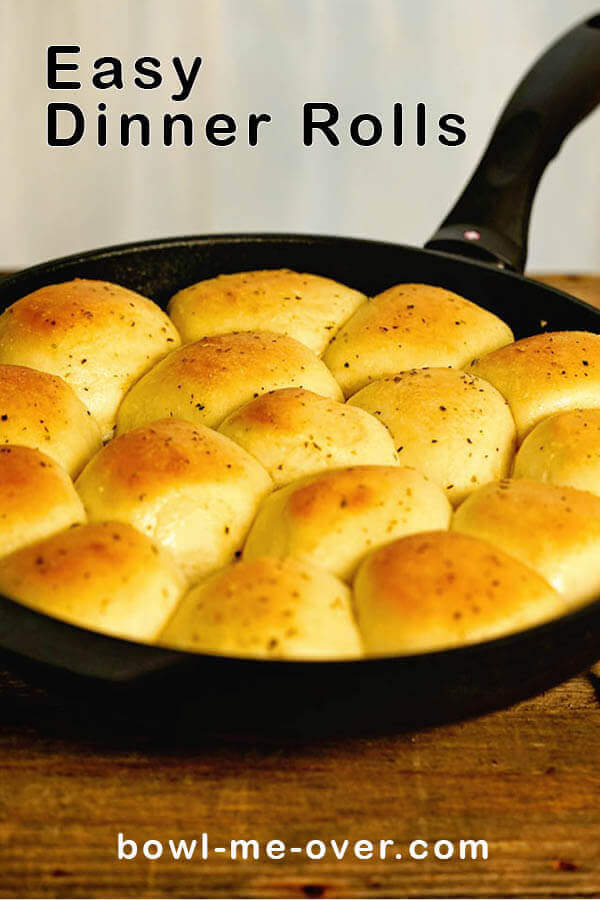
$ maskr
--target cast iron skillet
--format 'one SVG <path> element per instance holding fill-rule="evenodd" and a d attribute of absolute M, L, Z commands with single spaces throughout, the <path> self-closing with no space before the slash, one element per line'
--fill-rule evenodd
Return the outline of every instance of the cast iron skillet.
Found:
<path fill-rule="evenodd" d="M 65 624 L 0 597 L 0 649 L 9 665 L 23 669 L 30 679 L 82 697 L 90 721 L 98 717 L 103 704 L 123 708 L 126 718 L 176 716 L 189 730 L 219 730 L 237 734 L 278 732 L 302 735 L 399 728 L 452 719 L 505 705 L 544 689 L 584 669 L 599 656 L 600 599 L 549 624 L 478 645 L 420 655 L 338 663 L 306 663 L 231 659 L 175 652 L 116 639 Z M 404 280 L 442 285 L 481 304 L 506 320 L 519 338 L 547 329 L 600 330 L 600 312 L 563 293 L 523 278 L 530 207 L 541 174 L 569 131 L 600 102 L 600 15 L 566 33 L 529 71 L 506 107 L 481 162 L 461 198 L 425 250 L 387 243 L 307 235 L 235 235 L 181 238 L 124 245 L 52 261 L 19 273 L 0 284 L 0 310 L 37 287 L 77 277 L 108 279 L 148 295 L 164 306 L 175 290 L 218 273 L 252 269 L 288 267 L 334 277 L 371 295 Z"/>

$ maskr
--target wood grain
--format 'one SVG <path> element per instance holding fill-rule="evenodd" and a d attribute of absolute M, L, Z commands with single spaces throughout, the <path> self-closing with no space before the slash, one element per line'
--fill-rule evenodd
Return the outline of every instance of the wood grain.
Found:
<path fill-rule="evenodd" d="M 599 276 L 590 274 L 562 274 L 547 273 L 543 274 L 536 274 L 529 276 L 577 297 L 593 305 L 600 307 L 600 280 Z"/>
<path fill-rule="evenodd" d="M 181 735 L 107 734 L 101 740 L 89 734 L 66 705 L 6 673 L 0 677 L 0 895 L 7 897 L 273 897 L 361 897 L 600 896 L 600 677 L 591 672 L 514 708 L 466 722 L 392 737 L 282 745 L 261 743 L 238 745 L 212 738 L 199 745 L 187 746 Z M 233 861 L 214 855 L 205 861 L 116 861 L 116 832 L 136 840 L 192 838 L 207 830 L 213 847 L 235 838 L 282 839 L 289 847 L 302 845 L 312 838 L 345 840 L 392 838 L 405 850 L 410 840 L 482 838 L 489 842 L 488 861 L 433 860 L 308 861 L 297 855 L 281 861 Z M 544 280 L 600 304 L 600 279 L 587 276 L 544 276 Z"/>

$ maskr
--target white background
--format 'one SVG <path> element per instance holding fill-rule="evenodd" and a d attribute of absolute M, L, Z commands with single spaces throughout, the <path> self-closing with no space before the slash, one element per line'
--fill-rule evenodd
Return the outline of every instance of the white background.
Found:
<path fill-rule="evenodd" d="M 481 153 L 499 111 L 522 74 L 541 50 L 574 22 L 600 9 L 588 0 L 418 0 L 36 0 L 0 0 L 0 192 L 1 212 L 0 269 L 21 265 L 95 246 L 164 235 L 237 231 L 309 231 L 361 236 L 419 244 L 429 237 L 454 200 Z M 597 110 L 570 138 L 542 181 L 533 216 L 529 266 L 537 270 L 600 270 L 600 114 Z M 426 101 L 434 122 L 444 112 L 463 114 L 469 138 L 462 147 L 450 149 L 438 143 L 433 129 L 426 148 L 417 148 L 408 133 L 405 147 L 394 149 L 388 134 L 376 148 L 358 148 L 345 138 L 337 149 L 323 143 L 305 149 L 301 139 L 301 112 L 304 101 L 336 102 L 345 122 L 358 113 L 372 112 L 389 122 L 393 102 L 403 102 L 407 117 L 418 101 Z M 149 148 L 97 148 L 93 131 L 75 148 L 53 149 L 46 147 L 45 106 L 54 99 L 77 103 L 93 115 L 99 101 L 107 102 L 109 116 L 142 111 L 154 117 L 156 143 Z M 227 112 L 243 121 L 249 111 L 270 113 L 274 118 L 253 150 L 241 138 L 230 148 L 211 148 L 203 138 L 202 123 L 212 113 Z M 58 93 L 46 89 L 46 48 L 49 43 L 80 44 L 82 91 Z M 91 62 L 100 55 L 118 56 L 128 63 L 126 89 L 100 92 L 91 87 Z M 162 147 L 160 115 L 186 111 L 199 123 L 194 147 Z M 170 60 L 176 54 L 188 65 L 197 54 L 204 62 L 189 101 L 176 104 L 169 98 L 175 86 Z M 141 91 L 132 85 L 131 61 L 144 54 L 162 58 L 165 81 L 157 91 Z"/>

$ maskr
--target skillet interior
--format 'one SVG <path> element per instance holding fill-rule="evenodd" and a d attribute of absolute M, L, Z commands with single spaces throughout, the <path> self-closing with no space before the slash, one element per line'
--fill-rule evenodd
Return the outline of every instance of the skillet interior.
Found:
<path fill-rule="evenodd" d="M 105 700 L 112 710 L 121 707 L 126 718 L 175 716 L 188 731 L 269 732 L 301 734 L 353 732 L 428 724 L 496 708 L 534 694 L 580 671 L 598 658 L 597 637 L 600 620 L 600 598 L 579 611 L 541 627 L 476 646 L 423 655 L 344 663 L 288 663 L 225 659 L 167 651 L 96 634 L 54 620 L 0 597 L 0 644 L 9 664 L 27 671 L 27 676 L 80 697 L 88 704 L 94 694 L 95 718 Z M 0 283 L 0 310 L 37 287 L 77 277 L 103 278 L 139 291 L 164 306 L 175 291 L 194 282 L 221 273 L 252 269 L 289 267 L 335 278 L 370 295 L 401 281 L 427 282 L 451 289 L 503 317 L 519 338 L 539 332 L 544 321 L 548 330 L 577 329 L 600 332 L 600 312 L 556 290 L 493 267 L 446 254 L 379 242 L 301 235 L 236 235 L 182 238 L 126 245 L 69 257 L 29 269 Z"/>

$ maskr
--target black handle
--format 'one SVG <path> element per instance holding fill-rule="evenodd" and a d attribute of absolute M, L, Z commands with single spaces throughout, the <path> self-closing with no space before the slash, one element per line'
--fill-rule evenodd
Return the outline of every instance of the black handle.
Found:
<path fill-rule="evenodd" d="M 500 266 L 523 271 L 526 262 L 529 220 L 536 188 L 547 165 L 557 153 L 564 139 L 575 126 L 600 103 L 600 13 L 570 30 L 544 53 L 522 79 L 502 114 L 477 169 L 452 210 L 426 246 L 484 260 Z"/>

